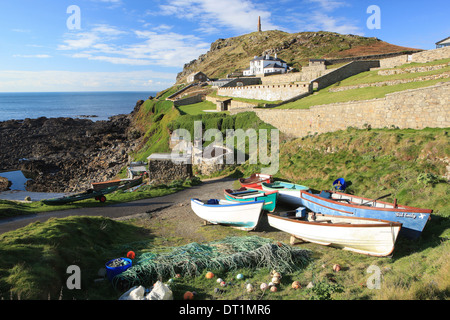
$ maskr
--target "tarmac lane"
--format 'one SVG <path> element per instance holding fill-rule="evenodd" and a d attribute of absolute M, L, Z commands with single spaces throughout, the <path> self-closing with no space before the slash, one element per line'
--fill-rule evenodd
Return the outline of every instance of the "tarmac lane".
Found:
<path fill-rule="evenodd" d="M 72 216 L 101 216 L 108 217 L 113 219 L 145 213 L 149 211 L 153 211 L 175 205 L 181 203 L 186 203 L 192 198 L 206 199 L 215 198 L 224 198 L 223 193 L 224 189 L 231 188 L 234 180 L 229 178 L 222 178 L 218 179 L 203 180 L 201 184 L 175 193 L 159 197 L 139 200 L 126 203 L 121 203 L 107 206 L 65 210 L 41 213 L 2 219 L 0 221 L 0 234 L 24 227 L 31 223 L 38 221 L 43 222 L 51 218 L 62 218 Z"/>

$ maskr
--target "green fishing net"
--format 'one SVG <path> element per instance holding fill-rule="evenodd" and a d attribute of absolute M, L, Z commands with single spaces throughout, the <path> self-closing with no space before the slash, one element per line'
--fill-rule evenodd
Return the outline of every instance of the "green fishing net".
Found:
<path fill-rule="evenodd" d="M 137 255 L 133 262 L 133 266 L 113 279 L 113 285 L 123 288 L 152 283 L 157 280 L 172 278 L 177 274 L 184 276 L 197 276 L 205 270 L 212 270 L 227 271 L 242 268 L 264 268 L 275 269 L 281 272 L 290 272 L 304 267 L 310 260 L 310 254 L 309 250 L 297 249 L 274 240 L 255 236 L 247 237 L 228 237 L 222 240 L 205 244 L 193 243 L 172 249 L 163 253 L 156 253 L 148 252 Z"/>

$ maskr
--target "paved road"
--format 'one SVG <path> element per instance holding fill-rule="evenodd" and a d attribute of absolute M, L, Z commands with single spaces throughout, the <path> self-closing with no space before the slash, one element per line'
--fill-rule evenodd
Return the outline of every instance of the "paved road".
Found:
<path fill-rule="evenodd" d="M 109 206 L 77 209 L 58 211 L 28 215 L 15 218 L 4 219 L 0 220 L 0 234 L 23 227 L 31 223 L 38 221 L 42 222 L 54 217 L 60 218 L 64 217 L 80 215 L 89 216 L 103 216 L 113 218 L 117 218 L 132 215 L 139 214 L 180 203 L 187 203 L 192 198 L 208 199 L 216 197 L 223 198 L 223 190 L 232 187 L 233 179 L 223 179 L 211 180 L 205 181 L 201 184 L 170 195 L 124 203 Z"/>

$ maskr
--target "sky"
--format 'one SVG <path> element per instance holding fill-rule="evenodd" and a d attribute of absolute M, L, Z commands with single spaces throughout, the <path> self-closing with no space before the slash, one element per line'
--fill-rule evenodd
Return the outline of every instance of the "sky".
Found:
<path fill-rule="evenodd" d="M 234 37 L 256 31 L 259 15 L 262 22 L 262 30 L 280 30 L 291 33 L 306 31 L 329 31 L 377 38 L 396 45 L 422 49 L 434 49 L 436 42 L 450 36 L 449 0 L 414 1 L 410 0 L 281 0 L 274 1 L 262 0 L 52 0 L 0 0 L 0 92 L 118 91 L 158 91 L 169 87 L 175 83 L 177 73 L 182 71 L 184 65 L 209 50 L 211 43 L 220 38 Z"/>

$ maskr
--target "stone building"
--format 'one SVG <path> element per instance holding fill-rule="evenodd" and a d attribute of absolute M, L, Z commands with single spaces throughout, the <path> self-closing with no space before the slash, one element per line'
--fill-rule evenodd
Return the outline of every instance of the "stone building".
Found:
<path fill-rule="evenodd" d="M 277 73 L 287 73 L 287 63 L 281 59 L 277 58 L 277 56 L 275 53 L 275 57 L 268 55 L 263 56 L 259 57 L 260 56 L 255 56 L 250 62 L 250 66 L 242 72 L 245 77 L 246 76 L 265 75 Z"/>
<path fill-rule="evenodd" d="M 154 153 L 147 158 L 148 162 L 149 174 L 149 183 L 165 183 L 174 180 L 184 180 L 193 177 L 192 169 L 191 156 L 182 157 L 184 156 L 175 156 L 170 153 Z"/>
<path fill-rule="evenodd" d="M 450 37 L 448 37 L 440 41 L 436 42 L 436 48 L 449 47 L 450 45 Z"/>
<path fill-rule="evenodd" d="M 199 82 L 203 82 L 208 81 L 208 77 L 202 72 L 195 72 L 191 74 L 187 77 L 187 81 L 188 83 Z"/>

